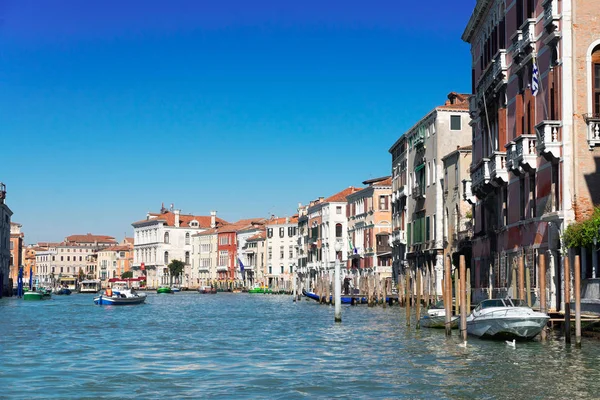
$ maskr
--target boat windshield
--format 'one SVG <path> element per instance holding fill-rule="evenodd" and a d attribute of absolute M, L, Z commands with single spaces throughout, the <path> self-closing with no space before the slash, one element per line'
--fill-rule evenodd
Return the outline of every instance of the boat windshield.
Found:
<path fill-rule="evenodd" d="M 507 306 L 522 307 L 527 307 L 527 305 L 525 301 L 524 300 L 516 299 L 505 299 L 505 302 Z"/>
<path fill-rule="evenodd" d="M 486 300 L 482 301 L 478 307 L 480 309 L 490 308 L 495 307 L 504 307 L 506 306 L 503 300 L 504 299 L 488 299 L 490 300 Z"/>

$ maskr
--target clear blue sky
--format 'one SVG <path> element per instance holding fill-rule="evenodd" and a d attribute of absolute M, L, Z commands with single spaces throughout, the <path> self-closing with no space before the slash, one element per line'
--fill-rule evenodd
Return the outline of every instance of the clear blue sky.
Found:
<path fill-rule="evenodd" d="M 66 235 L 89 232 L 117 236 L 132 235 L 131 222 L 144 218 L 146 213 L 172 203 L 184 212 L 204 215 L 214 208 L 227 220 L 275 214 L 281 216 L 294 213 L 298 203 L 331 194 L 369 178 L 390 174 L 391 160 L 388 149 L 403 132 L 433 107 L 443 103 L 449 91 L 470 92 L 470 49 L 460 38 L 476 1 L 330 0 L 161 0 L 0 0 L 0 180 L 8 186 L 7 202 L 14 212 L 13 221 L 23 223 L 27 243 L 63 239 Z"/>

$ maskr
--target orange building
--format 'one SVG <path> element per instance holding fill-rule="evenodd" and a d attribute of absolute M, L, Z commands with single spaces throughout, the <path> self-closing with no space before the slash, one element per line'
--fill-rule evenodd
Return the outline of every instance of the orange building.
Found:
<path fill-rule="evenodd" d="M 18 223 L 10 222 L 10 256 L 9 269 L 10 277 L 12 280 L 14 286 L 17 281 L 19 267 L 23 264 L 23 251 L 24 233 L 21 232 L 22 225 Z M 30 272 L 27 268 L 27 274 Z"/>

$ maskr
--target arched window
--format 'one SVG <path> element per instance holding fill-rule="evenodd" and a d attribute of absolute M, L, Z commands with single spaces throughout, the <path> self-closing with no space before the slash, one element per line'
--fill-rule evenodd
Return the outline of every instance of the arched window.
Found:
<path fill-rule="evenodd" d="M 168 244 L 169 242 L 169 233 L 167 232 L 165 232 L 164 237 L 164 243 Z"/>
<path fill-rule="evenodd" d="M 185 264 L 188 265 L 190 264 L 190 254 L 189 252 L 185 252 Z"/>
<path fill-rule="evenodd" d="M 168 251 L 165 251 L 164 256 L 164 263 L 166 266 L 169 262 L 169 256 Z"/>
<path fill-rule="evenodd" d="M 190 233 L 188 232 L 186 232 L 185 237 L 185 244 L 188 245 L 190 244 Z"/>
<path fill-rule="evenodd" d="M 594 48 L 591 55 L 592 67 L 592 104 L 594 116 L 596 119 L 600 113 L 600 44 Z"/>
<path fill-rule="evenodd" d="M 336 224 L 335 230 L 336 238 L 341 238 L 342 236 L 342 224 L 338 223 L 339 224 Z"/>

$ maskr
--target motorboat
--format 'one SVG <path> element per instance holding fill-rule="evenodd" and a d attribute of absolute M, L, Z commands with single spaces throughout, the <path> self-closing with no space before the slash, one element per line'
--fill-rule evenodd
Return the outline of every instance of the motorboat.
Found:
<path fill-rule="evenodd" d="M 80 282 L 79 291 L 79 293 L 97 293 L 99 292 L 101 288 L 101 284 L 100 280 L 85 280 Z"/>
<path fill-rule="evenodd" d="M 99 305 L 132 305 L 144 303 L 146 299 L 146 293 L 137 293 L 133 288 L 123 287 L 121 288 L 107 289 L 99 296 L 94 298 L 94 304 Z"/>
<path fill-rule="evenodd" d="M 341 295 L 341 304 L 354 304 L 367 303 L 368 301 L 367 297 L 357 297 L 345 295 Z M 304 296 L 317 301 L 321 301 L 321 297 L 315 293 L 307 291 L 303 289 L 302 293 Z M 322 296 L 325 301 L 333 302 L 333 296 Z M 389 301 L 389 298 L 386 298 L 386 302 Z"/>
<path fill-rule="evenodd" d="M 173 293 L 172 289 L 170 286 L 166 285 L 162 285 L 157 288 L 157 293 L 160 294 L 168 294 Z"/>
<path fill-rule="evenodd" d="M 29 301 L 36 301 L 40 300 L 49 299 L 51 298 L 51 291 L 44 288 L 38 288 L 35 290 L 30 290 L 24 293 L 23 295 L 23 299 Z"/>
<path fill-rule="evenodd" d="M 211 286 L 203 286 L 199 288 L 198 291 L 201 294 L 215 294 L 217 293 L 217 289 Z"/>
<path fill-rule="evenodd" d="M 176 293 L 181 291 L 181 290 L 180 286 L 176 285 L 172 285 L 174 286 L 171 286 L 171 292 Z"/>
<path fill-rule="evenodd" d="M 504 299 L 490 299 L 482 301 L 467 318 L 467 330 L 468 334 L 484 338 L 503 339 L 530 340 L 540 333 L 546 325 L 550 318 L 547 314 L 534 311 L 522 300 L 506 298 Z"/>
<path fill-rule="evenodd" d="M 445 328 L 446 320 L 446 313 L 443 301 L 440 301 L 435 304 L 430 306 L 427 311 L 427 314 L 420 318 L 420 327 L 444 329 Z M 450 325 L 452 329 L 458 329 L 458 316 L 451 316 Z"/>
<path fill-rule="evenodd" d="M 59 287 L 54 290 L 54 294 L 59 295 L 69 295 L 73 292 L 67 287 Z"/>
<path fill-rule="evenodd" d="M 250 290 L 249 288 L 248 293 L 255 294 L 263 294 L 272 293 L 272 291 L 269 287 L 265 286 L 255 285 Z"/>

